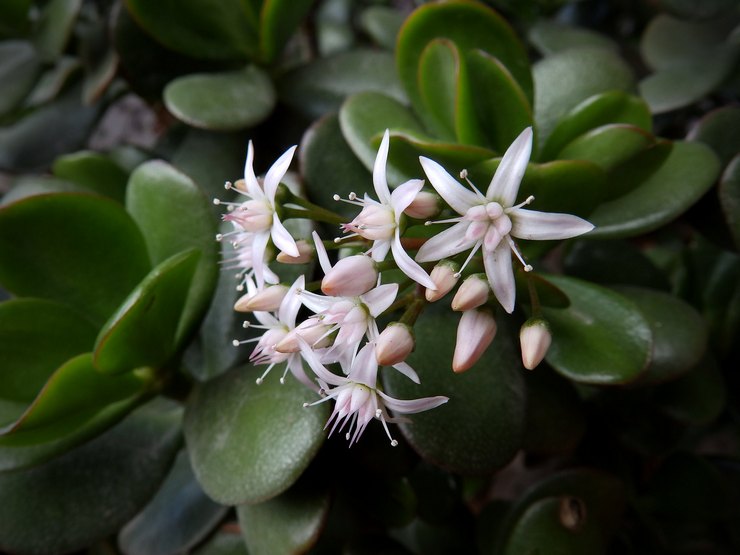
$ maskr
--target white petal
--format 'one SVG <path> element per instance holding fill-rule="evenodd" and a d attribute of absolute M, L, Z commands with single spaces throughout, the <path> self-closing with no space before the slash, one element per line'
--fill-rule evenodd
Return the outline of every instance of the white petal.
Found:
<path fill-rule="evenodd" d="M 390 205 L 391 201 L 391 197 L 386 178 L 386 167 L 389 148 L 389 130 L 386 129 L 375 160 L 373 170 L 373 182 L 375 190 L 379 200 L 383 204 Z"/>
<path fill-rule="evenodd" d="M 422 267 L 413 260 L 404 250 L 400 241 L 400 233 L 397 227 L 395 233 L 395 237 L 391 245 L 394 259 L 399 269 L 414 281 L 432 290 L 436 290 L 436 285 L 431 278 Z"/>
<path fill-rule="evenodd" d="M 372 259 L 377 262 L 382 262 L 386 257 L 391 247 L 391 240 L 374 240 L 372 248 L 370 254 Z"/>
<path fill-rule="evenodd" d="M 420 179 L 412 179 L 398 186 L 390 195 L 390 203 L 394 211 L 396 224 L 398 224 L 400 217 L 405 209 L 411 204 L 424 184 L 424 181 Z"/>
<path fill-rule="evenodd" d="M 460 253 L 472 247 L 477 242 L 468 240 L 464 237 L 470 224 L 468 221 L 462 221 L 436 235 L 424 243 L 418 252 L 415 258 L 417 262 L 426 262 L 438 260 Z"/>
<path fill-rule="evenodd" d="M 271 327 L 281 327 L 280 323 L 271 313 L 267 312 L 260 311 L 256 311 L 252 313 L 261 325 Z"/>
<path fill-rule="evenodd" d="M 297 291 L 305 288 L 305 278 L 302 274 L 294 282 L 283 299 L 279 308 L 278 315 L 280 322 L 292 329 L 295 327 L 295 320 L 302 303 Z"/>
<path fill-rule="evenodd" d="M 492 290 L 497 299 L 507 313 L 512 313 L 514 309 L 516 292 L 514 276 L 512 267 L 511 250 L 507 241 L 502 241 L 496 249 L 492 252 L 484 252 L 484 267 Z"/>
<path fill-rule="evenodd" d="M 509 215 L 512 221 L 512 228 L 511 235 L 518 238 L 536 240 L 559 240 L 579 236 L 592 230 L 594 225 L 579 217 L 568 214 L 543 212 L 523 209 L 515 209 Z"/>
<path fill-rule="evenodd" d="M 349 380 L 366 385 L 372 389 L 376 389 L 378 365 L 375 355 L 375 351 L 374 347 L 371 343 L 367 343 L 357 354 L 352 363 L 351 369 L 348 378 Z"/>
<path fill-rule="evenodd" d="M 301 357 L 298 353 L 293 353 L 288 359 L 288 367 L 293 376 L 300 382 L 317 393 L 318 391 L 318 387 L 307 375 L 304 370 Z"/>
<path fill-rule="evenodd" d="M 317 232 L 313 230 L 312 237 L 314 241 L 319 262 L 323 272 L 326 276 L 332 268 L 331 264 L 329 260 L 327 252 Z"/>
<path fill-rule="evenodd" d="M 467 189 L 451 176 L 440 164 L 426 157 L 420 157 L 419 160 L 431 184 L 442 198 L 457 212 L 463 216 L 470 207 L 481 204 L 481 201 L 475 193 Z"/>
<path fill-rule="evenodd" d="M 253 233 L 252 250 L 252 264 L 254 269 L 256 282 L 259 289 L 260 289 L 264 286 L 265 278 L 265 271 L 266 265 L 264 260 L 266 247 L 270 237 L 268 232 Z"/>
<path fill-rule="evenodd" d="M 318 356 L 302 338 L 299 338 L 299 342 L 301 346 L 301 355 L 306 361 L 319 379 L 329 384 L 338 386 L 347 383 L 347 379 L 336 375 L 327 370 L 320 361 Z"/>
<path fill-rule="evenodd" d="M 273 213 L 273 220 L 270 233 L 274 243 L 277 248 L 291 256 L 296 257 L 300 255 L 298 248 L 294 239 L 280 221 L 276 213 Z"/>
<path fill-rule="evenodd" d="M 259 185 L 253 169 L 254 150 L 252 141 L 250 140 L 248 144 L 248 150 L 245 163 L 244 174 L 245 184 L 247 192 L 252 198 L 261 198 L 264 196 L 262 190 Z"/>
<path fill-rule="evenodd" d="M 360 297 L 369 310 L 373 318 L 376 318 L 392 304 L 396 297 L 398 290 L 398 284 L 389 284 L 381 285 L 362 295 Z"/>
<path fill-rule="evenodd" d="M 449 400 L 447 397 L 441 396 L 429 397 L 411 400 L 404 400 L 396 399 L 380 391 L 378 391 L 386 406 L 396 412 L 403 414 L 411 414 L 433 409 L 445 403 Z"/>
<path fill-rule="evenodd" d="M 335 303 L 340 302 L 343 298 L 328 297 L 303 290 L 299 295 L 301 302 L 312 311 L 317 314 L 325 311 L 331 308 Z"/>
<path fill-rule="evenodd" d="M 410 365 L 405 362 L 401 362 L 392 366 L 393 368 L 409 378 L 415 383 L 419 384 L 420 382 L 418 375 L 415 371 Z"/>
<path fill-rule="evenodd" d="M 505 153 L 491 181 L 486 195 L 488 199 L 497 201 L 504 207 L 512 206 L 515 202 L 521 181 L 524 174 L 531 154 L 532 144 L 532 128 L 528 127 L 518 136 Z"/>
<path fill-rule="evenodd" d="M 265 195 L 271 204 L 274 204 L 275 193 L 279 184 L 289 167 L 293 157 L 294 152 L 297 146 L 293 146 L 286 151 L 270 168 L 267 173 L 264 180 L 264 187 Z"/>
<path fill-rule="evenodd" d="M 266 265 L 263 266 L 264 281 L 269 284 L 276 284 L 280 281 L 278 276 Z"/>

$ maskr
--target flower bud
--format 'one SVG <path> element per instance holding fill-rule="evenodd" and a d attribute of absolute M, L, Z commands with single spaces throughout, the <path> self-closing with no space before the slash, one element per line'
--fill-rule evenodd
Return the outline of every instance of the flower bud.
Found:
<path fill-rule="evenodd" d="M 370 256 L 362 255 L 354 255 L 339 260 L 326 274 L 321 283 L 321 289 L 324 294 L 331 296 L 358 296 L 367 292 L 377 285 L 378 273 L 377 266 Z"/>
<path fill-rule="evenodd" d="M 262 290 L 254 293 L 248 293 L 239 298 L 234 305 L 234 310 L 240 312 L 245 312 L 262 311 L 266 312 L 278 310 L 283 299 L 286 295 L 289 289 L 286 285 L 277 285 L 269 286 Z"/>
<path fill-rule="evenodd" d="M 297 240 L 296 243 L 299 253 L 299 257 L 294 257 L 282 251 L 277 255 L 276 260 L 279 262 L 286 264 L 302 264 L 310 262 L 313 257 L 314 249 L 309 243 L 304 240 Z"/>
<path fill-rule="evenodd" d="M 322 324 L 315 318 L 309 318 L 300 324 L 294 329 L 287 333 L 285 337 L 275 345 L 274 349 L 279 352 L 286 353 L 300 352 L 300 344 L 298 340 L 298 335 L 302 338 L 313 348 L 320 348 L 325 347 L 331 344 L 332 340 L 325 336 L 332 326 L 327 324 Z"/>
<path fill-rule="evenodd" d="M 453 262 L 442 260 L 434 267 L 430 275 L 432 280 L 436 286 L 436 290 L 426 289 L 425 296 L 427 301 L 432 302 L 438 300 L 447 294 L 456 284 L 459 277 L 459 265 Z"/>
<path fill-rule="evenodd" d="M 541 318 L 529 318 L 523 325 L 520 331 L 520 341 L 522 356 L 522 360 L 524 367 L 530 370 L 534 369 L 544 358 L 549 348 L 552 338 L 547 322 Z"/>
<path fill-rule="evenodd" d="M 415 342 L 411 328 L 407 325 L 399 322 L 391 322 L 377 338 L 375 350 L 377 361 L 380 365 L 387 366 L 391 366 L 403 362 L 414 349 Z"/>
<path fill-rule="evenodd" d="M 440 211 L 440 199 L 438 195 L 434 193 L 426 191 L 419 191 L 414 199 L 408 207 L 403 212 L 408 216 L 417 219 L 427 219 L 437 215 Z"/>
<path fill-rule="evenodd" d="M 490 291 L 490 287 L 487 278 L 485 274 L 478 273 L 472 275 L 465 279 L 458 289 L 452 301 L 451 306 L 452 310 L 457 311 L 467 311 L 478 307 L 486 303 L 488 299 Z"/>
<path fill-rule="evenodd" d="M 459 373 L 469 369 L 477 362 L 495 337 L 497 326 L 491 313 L 487 310 L 471 310 L 463 313 L 458 326 L 455 350 L 453 357 L 452 368 L 454 372 Z"/>

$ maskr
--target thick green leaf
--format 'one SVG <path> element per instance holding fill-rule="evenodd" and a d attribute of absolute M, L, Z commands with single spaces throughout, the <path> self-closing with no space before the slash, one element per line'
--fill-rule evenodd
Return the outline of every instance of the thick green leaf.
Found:
<path fill-rule="evenodd" d="M 0 397 L 27 403 L 31 402 L 51 374 L 66 361 L 76 355 L 89 351 L 97 332 L 96 328 L 86 319 L 67 305 L 51 301 L 36 299 L 14 299 L 0 303 Z"/>
<path fill-rule="evenodd" d="M 619 123 L 635 126 L 649 133 L 652 129 L 652 118 L 649 108 L 642 99 L 620 91 L 609 91 L 595 95 L 584 100 L 561 118 L 545 142 L 541 150 L 539 158 L 544 161 L 554 159 L 565 146 L 590 130 L 600 126 Z"/>
<path fill-rule="evenodd" d="M 163 161 L 151 161 L 140 166 L 131 176 L 127 190 L 126 207 L 143 231 L 152 260 L 157 264 L 180 252 L 193 248 L 198 249 L 201 254 L 176 336 L 177 343 L 187 337 L 208 307 L 217 279 L 218 243 L 214 240 L 217 229 L 216 222 L 211 209 L 212 204 L 191 179 Z"/>
<path fill-rule="evenodd" d="M 248 16 L 241 0 L 227 0 L 216 3 L 206 0 L 170 0 L 155 2 L 144 0 L 125 0 L 125 5 L 138 24 L 154 38 L 168 48 L 197 59 L 214 60 L 235 60 L 256 56 L 258 51 L 256 24 Z"/>
<path fill-rule="evenodd" d="M 636 304 L 650 326 L 652 334 L 652 348 L 649 365 L 646 372 L 639 379 L 637 385 L 650 385 L 671 380 L 688 371 L 700 361 L 707 347 L 708 333 L 706 324 L 692 306 L 669 294 L 648 289 L 632 287 L 620 287 L 618 291 Z"/>
<path fill-rule="evenodd" d="M 654 392 L 654 401 L 661 411 L 682 422 L 695 425 L 702 425 L 710 423 L 716 419 L 724 410 L 727 399 L 727 392 L 724 379 L 717 363 L 707 356 L 687 373 L 677 379 L 656 388 Z"/>
<path fill-rule="evenodd" d="M 726 106 L 707 113 L 692 129 L 688 137 L 689 140 L 702 142 L 711 147 L 719 157 L 723 168 L 735 157 L 740 150 L 740 107 L 734 106 Z"/>
<path fill-rule="evenodd" d="M 358 23 L 361 29 L 371 37 L 378 45 L 387 50 L 391 51 L 395 48 L 397 36 L 404 20 L 404 15 L 397 10 L 390 7 L 377 5 L 368 7 L 361 12 Z"/>
<path fill-rule="evenodd" d="M 451 364 L 456 338 L 456 319 L 443 311 L 430 309 L 421 316 L 415 325 L 416 349 L 407 361 L 421 376 L 421 385 L 415 384 L 393 369 L 387 370 L 384 379 L 388 394 L 401 400 L 444 394 L 450 398 L 449 402 L 430 411 L 413 415 L 411 424 L 400 424 L 401 431 L 412 446 L 426 460 L 451 471 L 462 474 L 478 474 L 489 473 L 506 465 L 521 446 L 524 423 L 524 388 L 518 351 L 515 347 L 513 335 L 504 321 L 500 321 L 498 334 L 483 356 L 472 368 L 461 374 L 452 373 Z"/>
<path fill-rule="evenodd" d="M 76 74 L 82 67 L 80 60 L 76 57 L 67 55 L 63 55 L 57 59 L 53 67 L 44 71 L 36 82 L 33 88 L 27 95 L 23 104 L 24 107 L 33 108 L 38 107 L 51 101 L 58 96 Z"/>
<path fill-rule="evenodd" d="M 402 103 L 407 99 L 396 74 L 393 56 L 389 53 L 365 49 L 358 49 L 315 60 L 281 76 L 277 82 L 279 96 L 282 101 L 305 114 L 312 117 L 318 117 L 330 111 L 338 110 L 346 97 L 359 92 L 372 91 L 385 94 Z"/>
<path fill-rule="evenodd" d="M 653 114 L 660 114 L 686 106 L 700 100 L 708 94 L 722 82 L 727 74 L 728 70 L 725 66 L 708 61 L 699 65 L 691 65 L 668 68 L 652 74 L 640 81 L 639 86 L 640 96 L 645 100 Z"/>
<path fill-rule="evenodd" d="M 536 49 L 544 56 L 552 55 L 564 50 L 573 49 L 598 47 L 617 51 L 617 44 L 606 36 L 588 29 L 577 27 L 546 19 L 542 19 L 530 28 L 528 35 L 529 40 Z"/>
<path fill-rule="evenodd" d="M 421 53 L 419 60 L 417 83 L 422 103 L 416 110 L 434 135 L 446 141 L 453 142 L 456 137 L 456 114 L 458 105 L 459 85 L 462 71 L 460 53 L 454 42 L 447 39 L 439 38 L 429 42 Z"/>
<path fill-rule="evenodd" d="M 313 0 L 263 0 L 260 14 L 259 43 L 261 62 L 270 63 L 276 60 L 287 42 L 311 7 Z"/>
<path fill-rule="evenodd" d="M 274 498 L 258 504 L 251 505 L 245 504 L 237 507 L 237 514 L 246 546 L 250 553 L 265 555 L 295 555 L 306 553 L 317 540 L 326 519 L 329 508 L 329 496 L 315 488 L 299 482 L 296 486 Z"/>
<path fill-rule="evenodd" d="M 196 477 L 210 497 L 225 504 L 257 503 L 274 497 L 289 488 L 298 478 L 316 454 L 325 438 L 322 428 L 328 416 L 328 404 L 303 409 L 303 403 L 312 401 L 315 395 L 290 376 L 283 385 L 274 374 L 258 386 L 254 382 L 261 369 L 238 368 L 196 388 L 188 406 L 185 423 L 185 433 Z"/>
<path fill-rule="evenodd" d="M 613 385 L 631 382 L 643 374 L 648 364 L 653 342 L 650 324 L 635 304 L 626 298 L 605 288 L 575 279 L 561 276 L 550 276 L 549 279 L 569 296 L 572 305 L 566 309 L 544 308 L 542 313 L 551 326 L 552 343 L 546 358 L 548 363 L 560 373 L 572 381 L 596 385 Z"/>
<path fill-rule="evenodd" d="M 0 474 L 0 495 L 4 501 L 0 506 L 0 548 L 5 551 L 23 553 L 67 553 L 82 549 L 112 534 L 134 515 L 154 493 L 166 474 L 179 443 L 179 422 L 182 411 L 173 403 L 159 400 L 143 407 L 103 436 L 40 466 L 21 471 Z"/>
<path fill-rule="evenodd" d="M 453 42 L 463 55 L 472 50 L 481 50 L 498 59 L 514 77 L 528 98 L 532 97 L 532 80 L 528 59 L 524 48 L 508 23 L 493 10 L 482 4 L 466 0 L 459 0 L 450 2 L 427 4 L 419 8 L 408 17 L 400 31 L 398 39 L 396 59 L 401 80 L 414 106 L 419 110 L 423 105 L 417 79 L 417 74 L 422 54 L 428 43 L 434 39 L 445 38 Z"/>
<path fill-rule="evenodd" d="M 40 297 L 68 303 L 82 311 L 98 324 L 103 323 L 149 270 L 150 265 L 142 235 L 134 222 L 118 203 L 98 196 L 68 193 L 31 196 L 0 209 L 0 283 L 15 295 Z"/>
<path fill-rule="evenodd" d="M 422 134 L 424 133 L 421 125 L 408 108 L 392 98 L 381 93 L 367 92 L 351 96 L 344 102 L 339 113 L 340 126 L 345 139 L 355 154 L 369 170 L 372 170 L 378 147 L 385 129 Z M 420 177 L 418 172 L 411 174 L 402 170 L 393 162 L 394 153 L 390 151 L 387 170 L 389 184 L 396 185 L 407 180 Z"/>
<path fill-rule="evenodd" d="M 15 179 L 12 183 L 12 187 L 2 198 L 0 205 L 7 205 L 25 198 L 32 196 L 53 193 L 89 193 L 90 191 L 76 184 L 60 179 L 53 177 L 41 175 L 30 175 Z"/>
<path fill-rule="evenodd" d="M 634 86 L 632 70 L 615 52 L 601 48 L 567 50 L 541 60 L 533 68 L 533 75 L 535 86 L 534 115 L 540 143 L 544 143 L 553 131 L 560 120 L 583 101 L 594 95 L 613 90 L 630 91 Z"/>
<path fill-rule="evenodd" d="M 63 52 L 71 36 L 74 24 L 82 5 L 82 0 L 50 0 L 41 11 L 34 30 L 34 41 L 36 49 L 44 61 L 49 62 L 56 60 Z"/>
<path fill-rule="evenodd" d="M 192 126 L 206 129 L 223 131 L 236 130 L 256 125 L 268 117 L 274 108 L 276 99 L 275 91 L 269 76 L 256 66 L 250 66 L 243 70 L 219 73 L 192 74 L 178 78 L 168 84 L 164 91 L 164 101 L 169 111 L 179 119 Z"/>
<path fill-rule="evenodd" d="M 183 450 L 178 455 L 169 473 L 156 494 L 136 517 L 125 525 L 118 534 L 118 544 L 125 555 L 159 555 L 185 552 L 204 539 L 223 518 L 228 510 L 225 506 L 219 505 L 206 496 L 195 479 L 188 457 L 187 451 Z"/>
<path fill-rule="evenodd" d="M 642 165 L 639 156 L 626 164 L 619 175 L 620 179 L 636 185 L 634 189 L 611 201 L 602 204 L 590 215 L 590 221 L 597 226 L 589 235 L 595 238 L 615 238 L 631 236 L 651 231 L 673 220 L 687 209 L 711 187 L 719 172 L 719 162 L 715 154 L 703 144 L 676 141 L 667 157 L 657 169 Z M 644 156 L 651 156 L 650 151 L 645 151 Z"/>
<path fill-rule="evenodd" d="M 606 171 L 627 162 L 635 155 L 646 148 L 654 142 L 652 135 L 635 126 L 624 124 L 612 124 L 596 128 L 580 136 L 562 149 L 557 155 L 557 159 L 576 160 L 585 160 L 596 164 Z"/>
<path fill-rule="evenodd" d="M 116 374 L 144 366 L 158 368 L 172 358 L 180 346 L 176 336 L 200 254 L 197 250 L 192 249 L 171 257 L 154 268 L 129 296 L 99 332 L 94 349 L 94 364 L 97 370 L 109 374 Z"/>
<path fill-rule="evenodd" d="M 720 201 L 725 218 L 733 237 L 736 246 L 740 249 L 740 154 L 730 161 L 721 177 L 718 191 Z"/>
<path fill-rule="evenodd" d="M 128 173 L 108 156 L 91 151 L 80 151 L 75 153 L 63 155 L 55 160 L 52 170 L 57 177 L 67 180 L 91 191 L 114 199 L 123 202 L 125 195 L 125 190 L 128 178 Z"/>
<path fill-rule="evenodd" d="M 0 45 L 0 82 L 4 83 L 0 96 L 0 117 L 16 107 L 27 95 L 37 78 L 40 68 L 40 61 L 36 52 L 31 44 L 26 41 L 2 41 Z"/>

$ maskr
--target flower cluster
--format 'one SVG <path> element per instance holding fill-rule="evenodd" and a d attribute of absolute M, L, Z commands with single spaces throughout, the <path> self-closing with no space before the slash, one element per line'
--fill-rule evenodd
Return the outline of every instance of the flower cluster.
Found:
<path fill-rule="evenodd" d="M 483 272 L 470 272 L 460 285 L 451 303 L 452 310 L 462 312 L 451 369 L 459 373 L 472 367 L 494 339 L 496 330 L 491 293 L 506 313 L 514 312 L 516 297 L 513 258 L 531 272 L 515 240 L 565 239 L 591 231 L 592 224 L 576 216 L 535 211 L 524 208 L 534 200 L 532 196 L 516 205 L 517 194 L 532 151 L 532 130 L 527 127 L 505 153 L 484 195 L 461 173 L 469 188 L 462 185 L 435 161 L 420 156 L 420 164 L 435 192 L 423 191 L 424 180 L 412 179 L 390 191 L 385 174 L 391 133 L 384 133 L 373 169 L 374 198 L 351 193 L 345 201 L 361 208 L 356 217 L 340 226 L 344 236 L 324 242 L 315 230 L 310 238 L 293 239 L 280 219 L 287 209 L 292 216 L 337 223 L 337 217 L 284 189 L 280 202 L 275 201 L 281 181 L 287 171 L 296 147 L 285 152 L 259 181 L 253 170 L 253 145 L 249 143 L 244 180 L 225 186 L 247 198 L 240 202 L 221 202 L 228 210 L 223 219 L 233 225 L 233 231 L 217 236 L 220 241 L 228 238 L 234 253 L 225 261 L 238 270 L 239 290 L 247 290 L 234 307 L 237 311 L 251 313 L 258 323 L 244 325 L 264 330 L 262 336 L 234 344 L 256 343 L 249 361 L 267 368 L 256 381 L 260 384 L 275 366 L 285 364 L 281 382 L 289 372 L 321 398 L 303 405 L 307 407 L 333 399 L 336 405 L 326 426 L 333 432 L 344 432 L 350 444 L 356 442 L 372 419 L 380 420 L 393 446 L 395 442 L 386 423 L 402 421 L 404 415 L 432 409 L 448 401 L 447 397 L 439 396 L 408 400 L 396 399 L 384 393 L 378 382 L 379 366 L 390 366 L 418 384 L 421 378 L 405 361 L 414 348 L 413 325 L 426 305 L 442 298 L 456 286 L 468 267 L 482 267 Z M 537 314 L 522 327 L 521 342 L 524 367 L 532 369 L 544 358 L 551 340 L 546 322 Z M 280 285 L 268 262 L 303 263 L 317 258 L 324 279 L 314 285 L 301 276 L 291 285 Z M 458 215 L 426 224 L 453 224 L 427 240 L 404 241 L 403 233 L 410 218 L 425 219 L 449 209 Z M 400 269 L 409 280 L 383 283 L 385 269 Z M 403 309 L 403 315 L 380 331 L 377 318 Z M 343 255 L 332 264 L 328 249 L 337 250 Z M 439 261 L 429 273 L 421 264 Z M 273 257 L 270 242 L 281 252 Z M 413 258 L 406 248 L 419 249 Z"/>

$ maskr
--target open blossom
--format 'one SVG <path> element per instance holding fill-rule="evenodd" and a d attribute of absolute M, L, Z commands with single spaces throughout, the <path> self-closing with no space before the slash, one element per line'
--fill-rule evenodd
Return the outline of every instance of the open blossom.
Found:
<path fill-rule="evenodd" d="M 348 202 L 362 207 L 361 213 L 350 222 L 342 226 L 344 232 L 360 236 L 374 242 L 369 252 L 374 260 L 379 262 L 384 260 L 390 250 L 399 269 L 416 282 L 428 288 L 434 289 L 435 285 L 429 276 L 403 249 L 400 238 L 401 215 L 412 203 L 423 186 L 423 180 L 413 179 L 400 185 L 391 193 L 387 184 L 386 167 L 389 148 L 389 131 L 386 130 L 374 163 L 373 182 L 378 201 L 371 198 L 366 194 L 361 201 L 352 193 Z"/>
<path fill-rule="evenodd" d="M 235 230 L 230 233 L 216 235 L 219 241 L 228 236 L 230 240 L 229 244 L 230 252 L 224 251 L 223 270 L 238 270 L 236 277 L 238 281 L 236 289 L 242 291 L 249 288 L 248 283 L 254 283 L 255 271 L 255 265 L 261 269 L 263 283 L 274 284 L 279 283 L 279 277 L 267 266 L 266 251 L 262 251 L 262 258 L 259 264 L 255 264 L 255 252 L 252 246 L 255 237 L 254 233 L 244 231 L 238 223 L 232 222 Z"/>
<path fill-rule="evenodd" d="M 257 180 L 253 168 L 254 149 L 250 140 L 244 172 L 244 190 L 229 183 L 225 184 L 227 189 L 233 189 L 249 199 L 240 203 L 223 203 L 217 199 L 215 203 L 228 205 L 230 210 L 223 219 L 237 224 L 249 237 L 242 237 L 241 241 L 250 245 L 248 250 L 257 285 L 261 289 L 267 279 L 265 275 L 265 253 L 270 237 L 277 248 L 291 256 L 298 257 L 300 253 L 293 238 L 280 221 L 276 211 L 275 196 L 279 183 L 289 168 L 296 146 L 291 147 L 271 166 L 265 176 L 263 185 Z"/>
<path fill-rule="evenodd" d="M 321 362 L 318 355 L 303 341 L 301 348 L 303 356 L 317 377 L 326 396 L 318 401 L 304 404 L 305 408 L 334 398 L 335 407 L 325 427 L 331 426 L 329 436 L 335 431 L 340 432 L 348 426 L 345 436 L 351 444 L 357 442 L 369 423 L 374 418 L 380 420 L 392 445 L 397 445 L 397 441 L 393 439 L 387 426 L 387 422 L 397 422 L 406 420 L 389 415 L 388 409 L 399 414 L 411 414 L 429 410 L 447 402 L 447 397 L 439 396 L 410 400 L 398 400 L 377 389 L 378 365 L 373 344 L 368 343 L 360 350 L 351 362 L 351 368 L 346 376 L 339 376 L 328 371 Z"/>
<path fill-rule="evenodd" d="M 440 223 L 455 222 L 454 226 L 433 237 L 422 246 L 415 259 L 421 263 L 452 256 L 471 249 L 466 264 L 482 246 L 485 271 L 494 294 L 505 310 L 511 314 L 515 303 L 515 284 L 511 256 L 513 252 L 528 271 L 532 269 L 523 259 L 513 239 L 550 240 L 566 239 L 586 233 L 595 227 L 590 223 L 573 215 L 528 210 L 523 207 L 533 201 L 533 196 L 518 205 L 514 204 L 531 153 L 532 143 L 532 128 L 527 128 L 519 135 L 506 152 L 484 195 L 470 183 L 472 191 L 464 187 L 437 163 L 425 157 L 420 157 L 421 164 L 432 185 L 440 195 L 460 216 Z"/>

